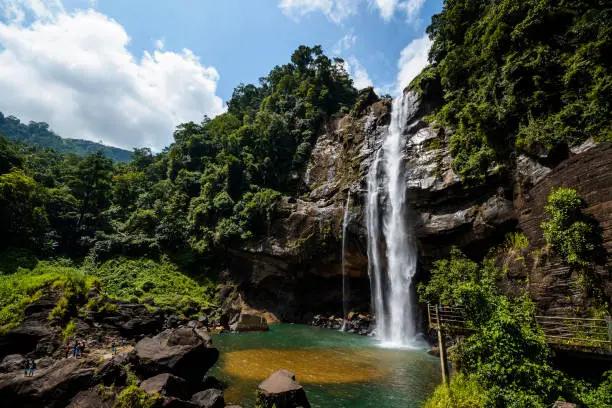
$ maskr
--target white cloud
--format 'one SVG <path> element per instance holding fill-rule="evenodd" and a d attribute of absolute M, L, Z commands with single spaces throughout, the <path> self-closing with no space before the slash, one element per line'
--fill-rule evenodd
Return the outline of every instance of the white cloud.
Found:
<path fill-rule="evenodd" d="M 398 0 L 375 0 L 375 3 L 379 10 L 382 18 L 387 21 L 391 19 L 395 12 L 395 10 L 398 5 Z"/>
<path fill-rule="evenodd" d="M 339 55 L 348 50 L 352 48 L 355 44 L 357 40 L 357 36 L 351 33 L 345 35 L 333 46 L 331 51 L 333 55 Z"/>
<path fill-rule="evenodd" d="M 424 35 L 423 37 L 415 39 L 406 46 L 402 51 L 398 62 L 397 91 L 399 93 L 419 74 L 422 69 L 428 65 L 428 53 L 432 43 L 428 36 Z"/>
<path fill-rule="evenodd" d="M 350 56 L 345 62 L 345 68 L 350 75 L 353 79 L 354 85 L 356 89 L 361 89 L 374 85 L 370 78 L 366 70 L 356 57 Z"/>
<path fill-rule="evenodd" d="M 425 0 L 408 0 L 398 5 L 399 9 L 403 10 L 406 15 L 408 22 L 412 22 L 416 20 L 420 11 L 425 3 Z"/>
<path fill-rule="evenodd" d="M 407 0 L 403 1 L 399 0 L 280 0 L 279 6 L 285 14 L 295 19 L 299 18 L 310 13 L 321 12 L 331 20 L 336 23 L 340 23 L 344 20 L 358 13 L 360 6 L 364 3 L 368 2 L 378 9 L 383 20 L 390 21 L 398 9 L 405 13 L 409 22 L 413 21 L 416 17 L 424 4 L 425 0 Z"/>
<path fill-rule="evenodd" d="M 215 93 L 219 75 L 215 68 L 203 66 L 196 55 L 187 49 L 177 52 L 164 51 L 159 47 L 151 52 L 144 52 L 140 59 L 135 58 L 127 49 L 130 39 L 124 28 L 114 20 L 93 10 L 66 13 L 56 1 L 53 8 L 41 9 L 39 0 L 0 0 L 0 6 L 6 14 L 11 13 L 13 20 L 9 23 L 0 22 L 0 111 L 17 116 L 23 120 L 46 121 L 60 136 L 96 140 L 120 147 L 149 146 L 158 151 L 172 141 L 172 132 L 176 125 L 189 120 L 200 121 L 205 113 L 211 117 L 223 111 L 223 102 Z M 32 16 L 36 18 L 32 24 L 24 25 L 22 16 Z"/>
<path fill-rule="evenodd" d="M 155 43 L 155 48 L 159 50 L 163 50 L 165 46 L 165 44 L 164 39 L 157 39 Z"/>
<path fill-rule="evenodd" d="M 321 12 L 334 22 L 338 23 L 353 15 L 357 14 L 360 0 L 280 0 L 279 6 L 285 14 L 293 18 L 298 19 L 307 14 L 315 12 Z"/>

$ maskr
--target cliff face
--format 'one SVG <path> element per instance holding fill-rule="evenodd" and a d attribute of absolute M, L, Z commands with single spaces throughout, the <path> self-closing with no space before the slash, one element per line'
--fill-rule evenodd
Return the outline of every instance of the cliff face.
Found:
<path fill-rule="evenodd" d="M 282 200 L 268 234 L 264 239 L 232 254 L 230 273 L 248 306 L 273 312 L 281 320 L 306 321 L 315 313 L 342 313 L 342 259 L 341 248 L 343 211 L 350 191 L 350 197 L 345 266 L 351 285 L 350 309 L 368 312 L 370 300 L 367 259 L 367 236 L 365 225 L 366 179 L 370 165 L 385 136 L 390 118 L 390 100 L 381 100 L 367 106 L 360 115 L 339 117 L 332 120 L 318 139 L 306 170 L 299 176 L 303 194 L 299 197 L 287 197 Z M 491 169 L 484 184 L 475 187 L 465 185 L 451 168 L 451 157 L 446 142 L 450 132 L 429 126 L 422 119 L 428 112 L 422 106 L 408 122 L 405 133 L 406 194 L 413 231 L 418 240 L 420 262 L 418 279 L 426 277 L 434 261 L 447 255 L 453 246 L 459 247 L 471 257 L 480 258 L 503 241 L 508 231 L 523 230 L 531 243 L 530 250 L 541 249 L 545 246 L 539 225 L 543 219 L 543 207 L 553 185 L 576 188 L 589 205 L 589 211 L 603 226 L 607 251 L 612 248 L 612 175 L 605 168 L 611 168 L 611 145 L 588 143 L 560 157 L 517 156 L 513 169 Z M 530 260 L 508 268 L 515 285 L 527 286 L 541 310 L 552 313 L 585 306 L 589 298 L 572 283 L 577 275 L 551 254 L 544 260 Z M 554 160 L 562 163 L 553 169 L 549 163 Z M 605 294 L 610 297 L 612 290 L 609 282 Z M 606 266 L 601 266 L 598 273 L 606 274 Z"/>

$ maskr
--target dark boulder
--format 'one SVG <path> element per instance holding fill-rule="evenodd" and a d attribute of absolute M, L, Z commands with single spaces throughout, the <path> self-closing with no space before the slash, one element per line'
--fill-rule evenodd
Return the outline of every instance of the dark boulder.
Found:
<path fill-rule="evenodd" d="M 266 319 L 262 316 L 255 315 L 249 314 L 238 314 L 233 320 L 235 321 L 230 321 L 230 327 L 231 331 L 236 332 L 264 331 L 267 331 L 269 328 Z"/>
<path fill-rule="evenodd" d="M 133 337 L 137 335 L 158 333 L 162 328 L 164 321 L 163 313 L 159 311 L 149 311 L 143 304 L 133 304 L 107 300 L 117 306 L 113 311 L 96 312 L 93 316 L 93 320 L 101 322 L 106 326 L 118 331 L 122 336 L 129 337 Z"/>
<path fill-rule="evenodd" d="M 149 395 L 158 394 L 171 397 L 175 397 L 181 399 L 187 397 L 187 385 L 184 379 L 168 373 L 163 373 L 145 380 L 138 386 Z"/>
<path fill-rule="evenodd" d="M 18 354 L 12 354 L 5 357 L 0 364 L 0 373 L 5 373 L 19 370 L 23 368 L 23 364 L 25 359 L 22 355 Z"/>
<path fill-rule="evenodd" d="M 172 397 L 164 397 L 156 402 L 153 408 L 198 408 L 198 406 L 189 401 L 184 400 Z"/>
<path fill-rule="evenodd" d="M 6 374 L 0 375 L 0 400 L 3 406 L 12 407 L 63 407 L 76 394 L 81 390 L 89 388 L 93 383 L 95 368 L 91 367 L 82 367 L 82 360 L 72 359 L 64 359 L 43 370 L 39 370 L 34 377 L 15 376 L 14 374 Z"/>
<path fill-rule="evenodd" d="M 96 387 L 94 387 L 87 390 L 79 392 L 70 402 L 66 408 L 112 408 L 116 397 L 115 392 L 108 389 L 102 391 Z"/>
<path fill-rule="evenodd" d="M 57 305 L 57 297 L 54 293 L 42 297 L 30 304 L 24 311 L 24 320 L 20 326 L 0 336 L 0 358 L 10 354 L 27 354 L 34 353 L 40 356 L 50 354 L 56 349 L 58 345 L 55 340 L 56 334 L 51 328 L 49 324 L 48 318 L 50 311 Z"/>
<path fill-rule="evenodd" d="M 274 373 L 258 386 L 256 405 L 268 407 L 276 406 L 276 408 L 296 408 L 298 407 L 309 408 L 310 404 L 303 388 L 296 380 L 294 374 L 287 370 L 280 370 Z"/>
<path fill-rule="evenodd" d="M 203 331 L 190 328 L 180 328 L 175 330 L 169 329 L 153 337 L 147 337 L 138 342 L 135 347 L 130 353 L 130 357 L 139 373 L 147 377 L 166 372 L 179 376 L 187 380 L 190 384 L 199 383 L 208 370 L 214 365 L 218 358 L 219 354 L 218 350 L 210 345 L 210 337 Z"/>
<path fill-rule="evenodd" d="M 129 362 L 128 353 L 121 353 L 110 359 L 103 360 L 96 368 L 93 380 L 94 383 L 99 384 L 121 386 L 125 385 L 127 377 L 126 366 Z"/>
<path fill-rule="evenodd" d="M 201 389 L 215 389 L 222 390 L 227 388 L 227 384 L 213 376 L 208 375 L 203 377 Z"/>
<path fill-rule="evenodd" d="M 217 389 L 209 389 L 197 393 L 192 396 L 191 402 L 195 404 L 201 408 L 224 408 L 225 404 L 223 392 Z"/>

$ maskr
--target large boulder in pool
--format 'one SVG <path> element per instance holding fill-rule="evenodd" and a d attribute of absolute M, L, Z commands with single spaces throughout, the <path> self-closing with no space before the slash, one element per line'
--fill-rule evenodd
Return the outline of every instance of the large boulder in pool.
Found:
<path fill-rule="evenodd" d="M 240 314 L 235 317 L 234 321 L 230 323 L 230 330 L 234 332 L 266 331 L 269 329 L 266 319 L 262 316 L 250 314 Z"/>
<path fill-rule="evenodd" d="M 224 408 L 225 404 L 224 398 L 223 391 L 216 389 L 210 389 L 196 393 L 191 397 L 191 402 L 195 404 L 201 408 Z"/>
<path fill-rule="evenodd" d="M 280 370 L 274 373 L 258 386 L 256 406 L 283 408 L 298 408 L 296 407 L 311 408 L 303 388 L 296 379 L 294 374 L 287 370 Z"/>
<path fill-rule="evenodd" d="M 176 329 L 168 329 L 153 337 L 147 337 L 138 342 L 130 354 L 130 359 L 134 362 L 136 369 L 141 375 L 148 377 L 163 373 L 169 373 L 183 378 L 191 384 L 199 383 L 208 370 L 216 363 L 220 352 L 212 346 L 210 338 L 203 330 L 186 327 L 181 327 Z"/>
<path fill-rule="evenodd" d="M 181 398 L 185 398 L 188 394 L 186 381 L 184 379 L 168 373 L 163 373 L 145 380 L 140 383 L 139 387 L 149 395 L 155 395 L 159 394 L 172 397 Z"/>

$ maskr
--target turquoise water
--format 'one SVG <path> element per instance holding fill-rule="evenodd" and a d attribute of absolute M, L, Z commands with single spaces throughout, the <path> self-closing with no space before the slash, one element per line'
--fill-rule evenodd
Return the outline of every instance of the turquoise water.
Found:
<path fill-rule="evenodd" d="M 419 408 L 440 381 L 439 360 L 420 349 L 391 350 L 379 347 L 376 339 L 303 325 L 272 325 L 270 332 L 216 335 L 212 340 L 221 353 L 220 360 L 210 373 L 230 384 L 225 394 L 227 403 L 239 403 L 246 408 L 253 407 L 257 385 L 273 372 L 280 369 L 287 369 L 295 373 L 298 381 L 303 384 L 312 406 L 320 408 Z"/>

